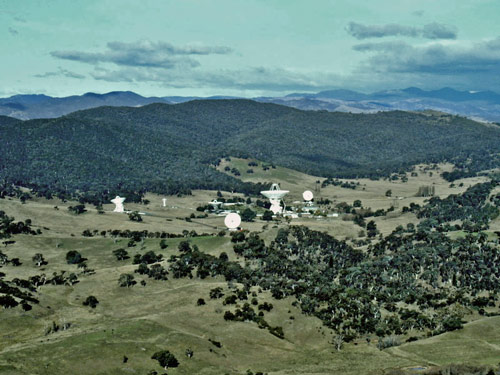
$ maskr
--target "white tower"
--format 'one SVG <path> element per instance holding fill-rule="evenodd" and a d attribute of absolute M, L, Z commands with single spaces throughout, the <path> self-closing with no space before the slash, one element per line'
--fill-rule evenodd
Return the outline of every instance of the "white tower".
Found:
<path fill-rule="evenodd" d="M 126 198 L 116 196 L 111 202 L 115 204 L 116 206 L 113 212 L 118 212 L 122 213 L 124 212 L 124 208 L 123 203 L 124 202 Z"/>
<path fill-rule="evenodd" d="M 274 214 L 283 213 L 285 209 L 281 207 L 282 198 L 290 192 L 287 190 L 281 190 L 279 184 L 275 183 L 271 185 L 270 190 L 265 191 L 261 191 L 261 194 L 268 198 L 270 201 L 271 205 L 270 209 Z"/>

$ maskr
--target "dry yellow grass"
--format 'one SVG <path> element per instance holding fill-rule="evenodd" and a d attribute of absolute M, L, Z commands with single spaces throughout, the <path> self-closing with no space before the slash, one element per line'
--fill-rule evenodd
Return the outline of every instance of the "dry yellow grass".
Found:
<path fill-rule="evenodd" d="M 195 208 L 217 197 L 214 191 L 195 191 L 192 196 L 168 197 L 166 209 L 162 207 L 161 196 L 148 193 L 149 205 L 125 204 L 127 209 L 148 212 L 142 223 L 131 222 L 125 214 L 112 213 L 113 205 L 104 205 L 105 214 L 99 215 L 91 206 L 86 214 L 74 216 L 66 208 L 77 203 L 54 200 L 35 199 L 24 204 L 15 199 L 0 200 L 0 209 L 19 220 L 32 219 L 35 228 L 40 227 L 44 233 L 39 236 L 17 235 L 14 244 L 1 250 L 10 257 L 19 257 L 24 264 L 19 267 L 6 266 L 1 269 L 9 280 L 15 277 L 24 278 L 43 272 L 49 275 L 62 270 L 79 273 L 76 266 L 65 264 L 65 253 L 70 250 L 77 250 L 88 259 L 88 266 L 96 270 L 94 275 L 80 276 L 80 282 L 72 286 L 42 286 L 37 294 L 41 304 L 24 313 L 19 308 L 0 311 L 0 374 L 145 374 L 153 368 L 161 373 L 161 368 L 150 357 L 156 350 L 167 349 L 173 352 L 181 363 L 180 368 L 168 370 L 170 374 L 243 374 L 249 369 L 274 375 L 295 374 L 377 374 L 387 369 L 468 361 L 491 364 L 500 356 L 500 331 L 497 318 L 482 318 L 462 330 L 381 352 L 362 338 L 338 352 L 333 349 L 331 331 L 322 327 L 318 319 L 304 315 L 292 305 L 293 298 L 276 301 L 267 292 L 257 293 L 259 302 L 269 301 L 276 307 L 264 317 L 272 325 L 283 326 L 285 339 L 281 340 L 258 328 L 255 323 L 225 322 L 222 313 L 230 307 L 222 306 L 221 300 L 209 300 L 209 289 L 219 285 L 228 293 L 228 284 L 221 278 L 156 281 L 135 274 L 136 280 L 146 279 L 147 286 L 136 285 L 131 288 L 120 288 L 117 283 L 120 273 L 132 273 L 135 268 L 129 260 L 118 262 L 112 254 L 112 250 L 127 246 L 127 240 L 99 236 L 88 238 L 81 235 L 84 230 L 130 229 L 179 233 L 186 230 L 210 235 L 189 239 L 202 250 L 216 256 L 225 251 L 232 260 L 237 259 L 228 237 L 215 236 L 223 226 L 223 217 L 213 216 L 188 222 L 183 219 L 192 213 L 199 215 Z M 417 168 L 418 177 L 408 176 L 408 182 L 359 180 L 360 188 L 353 190 L 330 186 L 321 190 L 318 196 L 339 203 L 360 199 L 365 207 L 386 209 L 396 202 L 400 205 L 389 216 L 375 218 L 378 227 L 385 235 L 397 226 L 417 221 L 413 214 L 401 214 L 401 208 L 411 202 L 422 204 L 425 198 L 414 196 L 420 185 L 434 185 L 439 196 L 463 192 L 467 187 L 485 178 L 458 180 L 453 187 L 439 177 L 439 171 L 433 171 L 432 177 Z M 241 177 L 247 180 L 277 182 L 291 191 L 287 202 L 301 199 L 302 190 L 314 190 L 318 178 L 278 167 Z M 303 217 L 292 221 L 291 225 L 305 225 L 314 229 L 331 233 L 340 238 L 356 238 L 361 227 L 340 218 L 315 219 Z M 177 253 L 177 245 L 181 239 L 167 239 L 168 248 L 160 251 L 158 239 L 146 239 L 142 249 L 138 246 L 128 249 L 130 256 L 150 250 L 163 254 L 165 259 Z M 286 221 L 267 223 L 257 220 L 252 223 L 243 223 L 242 228 L 259 232 L 266 241 L 273 239 L 279 227 L 287 225 Z M 72 328 L 45 336 L 44 329 L 54 322 L 72 322 Z M 35 268 L 30 259 L 37 252 L 43 253 L 48 264 L 41 269 Z M 100 302 L 96 310 L 83 306 L 82 301 L 89 295 L 95 295 Z M 183 353 L 188 347 L 194 350 L 194 357 L 188 360 Z M 384 193 L 389 189 L 401 200 L 388 199 Z M 217 348 L 209 342 L 209 338 L 220 341 L 223 348 Z M 197 298 L 204 298 L 208 304 L 196 307 Z M 500 229 L 500 218 L 491 227 Z M 234 159 L 241 166 L 249 161 Z M 124 354 L 129 358 L 127 364 L 122 361 Z M 225 197 L 232 197 L 231 193 L 223 192 Z M 450 166 L 440 165 L 442 170 Z"/>

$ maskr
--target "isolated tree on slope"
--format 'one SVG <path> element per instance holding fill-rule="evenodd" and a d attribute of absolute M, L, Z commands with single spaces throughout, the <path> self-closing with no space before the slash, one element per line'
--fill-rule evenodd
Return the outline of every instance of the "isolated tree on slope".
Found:
<path fill-rule="evenodd" d="M 47 264 L 43 256 L 44 255 L 40 253 L 36 253 L 33 257 L 32 260 L 35 264 L 38 267 L 43 266 L 41 265 Z"/>
<path fill-rule="evenodd" d="M 263 214 L 262 219 L 266 221 L 271 221 L 273 219 L 272 212 L 268 210 L 266 210 Z"/>
<path fill-rule="evenodd" d="M 178 361 L 173 354 L 172 354 L 167 350 L 162 350 L 164 351 L 155 352 L 151 358 L 157 360 L 162 368 L 163 366 L 166 371 L 169 367 L 178 367 L 179 363 Z"/>
<path fill-rule="evenodd" d="M 131 274 L 121 274 L 118 281 L 120 287 L 127 287 L 127 288 L 135 284 L 134 276 Z"/>
<path fill-rule="evenodd" d="M 256 213 L 252 210 L 250 208 L 246 208 L 246 209 L 242 211 L 241 216 L 242 221 L 247 222 L 251 222 L 256 217 Z"/>

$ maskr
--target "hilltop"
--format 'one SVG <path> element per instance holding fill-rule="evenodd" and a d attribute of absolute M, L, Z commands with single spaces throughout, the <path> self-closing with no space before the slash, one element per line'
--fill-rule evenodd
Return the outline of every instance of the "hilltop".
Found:
<path fill-rule="evenodd" d="M 410 87 L 402 90 L 385 90 L 367 94 L 345 89 L 328 90 L 315 93 L 292 93 L 284 96 L 264 97 L 256 97 L 251 100 L 278 104 L 305 110 L 323 110 L 339 112 L 370 113 L 382 111 L 406 110 L 411 111 L 434 110 L 464 116 L 481 121 L 500 122 L 500 94 L 490 91 L 461 91 L 450 88 L 426 91 L 415 87 Z M 154 103 L 169 103 L 174 104 L 197 100 L 237 99 L 238 98 L 220 95 L 207 97 L 185 96 L 146 97 L 130 91 L 115 91 L 103 94 L 89 93 L 64 97 L 53 97 L 45 95 L 17 95 L 6 98 L 0 98 L 0 115 L 5 115 L 25 120 L 37 118 L 55 118 L 75 111 L 103 106 L 129 106 L 136 107 Z"/>
<path fill-rule="evenodd" d="M 259 192 L 258 187 L 223 174 L 211 167 L 217 165 L 221 158 L 229 155 L 255 158 L 317 176 L 354 177 L 381 177 L 422 162 L 453 161 L 458 167 L 455 178 L 463 174 L 474 175 L 477 171 L 498 167 L 498 158 L 493 157 L 500 148 L 500 128 L 481 124 L 458 116 L 397 111 L 372 114 L 358 114 L 303 111 L 288 107 L 245 100 L 199 100 L 175 105 L 153 104 L 137 108 L 123 107 L 103 107 L 77 112 L 55 119 L 30 120 L 21 122 L 5 118 L 1 119 L 0 136 L 3 140 L 1 154 L 0 177 L 6 181 L 32 187 L 41 192 L 62 193 L 86 192 L 95 197 L 116 192 L 140 194 L 149 191 L 165 194 L 188 193 L 192 188 L 236 190 L 249 193 Z"/>

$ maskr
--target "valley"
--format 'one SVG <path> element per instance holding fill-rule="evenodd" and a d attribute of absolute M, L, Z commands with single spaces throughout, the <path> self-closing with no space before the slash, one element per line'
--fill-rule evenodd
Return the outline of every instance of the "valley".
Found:
<path fill-rule="evenodd" d="M 167 196 L 167 207 L 162 207 L 160 195 L 149 193 L 144 197 L 149 203 L 124 203 L 127 210 L 146 212 L 141 222 L 130 221 L 127 214 L 112 213 L 113 204 L 103 204 L 101 214 L 91 205 L 86 205 L 87 212 L 76 216 L 67 209 L 79 202 L 34 197 L 23 203 L 12 196 L 0 200 L 0 209 L 17 221 L 31 220 L 32 229 L 42 231 L 40 235 L 18 234 L 11 237 L 14 242 L 1 250 L 9 259 L 19 257 L 21 265 L 3 264 L 4 280 L 25 279 L 38 275 L 76 274 L 78 282 L 58 285 L 51 282 L 37 287 L 33 295 L 40 302 L 32 304 L 32 310 L 24 311 L 20 306 L 1 310 L 0 374 L 78 374 L 161 373 L 161 367 L 150 357 L 159 350 L 168 349 L 180 362 L 179 367 L 169 369 L 168 374 L 327 374 L 334 373 L 357 374 L 390 373 L 413 374 L 448 364 L 496 366 L 500 352 L 500 333 L 497 316 L 488 317 L 471 306 L 460 307 L 467 322 L 463 328 L 426 338 L 425 331 L 414 329 L 396 336 L 402 344 L 381 351 L 377 344 L 383 339 L 372 332 L 358 335 L 342 343 L 340 351 L 335 344 L 337 333 L 313 314 L 306 314 L 294 295 L 276 298 L 273 291 L 260 286 L 232 281 L 221 275 L 201 277 L 193 271 L 193 277 L 174 277 L 171 268 L 167 280 L 158 280 L 137 273 L 132 261 L 135 255 L 151 252 L 163 255 L 158 264 L 167 268 L 186 253 L 178 249 L 184 240 L 204 254 L 218 258 L 225 252 L 229 261 L 245 267 L 257 261 L 234 252 L 230 234 L 224 231 L 223 217 L 209 213 L 205 218 L 197 208 L 218 197 L 214 190 L 193 190 L 192 195 Z M 402 213 L 403 207 L 413 204 L 424 205 L 428 198 L 415 196 L 421 186 L 434 186 L 436 195 L 444 199 L 451 194 L 463 194 L 469 187 L 489 181 L 487 176 L 456 180 L 452 186 L 439 175 L 444 171 L 451 170 L 451 164 L 418 165 L 402 179 L 360 180 L 341 180 L 356 184 L 356 189 L 330 185 L 317 189 L 325 179 L 277 166 L 264 170 L 262 161 L 232 157 L 223 160 L 217 168 L 224 174 L 227 166 L 241 170 L 240 179 L 249 182 L 276 182 L 290 191 L 286 206 L 298 206 L 303 189 L 315 190 L 315 200 L 331 200 L 319 208 L 334 213 L 338 204 L 344 202 L 352 206 L 359 199 L 363 207 L 378 210 L 394 209 L 383 216 L 372 217 L 379 232 L 373 242 L 390 235 L 397 227 L 420 222 L 413 212 Z M 244 233 L 256 233 L 269 245 L 281 231 L 300 226 L 327 233 L 365 252 L 368 245 L 358 243 L 361 227 L 341 212 L 339 217 L 311 216 L 289 220 L 279 219 L 267 222 L 258 217 L 252 222 L 242 222 Z M 264 315 L 268 325 L 282 327 L 283 338 L 278 337 L 251 321 L 228 321 L 223 316 L 231 305 L 223 305 L 224 298 L 210 298 L 211 291 L 219 287 L 225 296 L 246 289 L 249 297 L 236 302 L 236 309 L 255 299 L 255 307 L 268 303 L 274 307 Z M 497 251 L 500 220 L 497 216 L 485 232 Z M 78 251 L 85 260 L 85 267 L 67 263 L 65 256 L 68 251 Z M 136 284 L 121 288 L 117 283 L 122 274 L 133 274 Z M 117 260 L 112 252 L 123 247 L 128 253 L 129 259 Z M 95 309 L 81 304 L 91 294 L 99 301 Z M 37 253 L 42 253 L 46 263 L 38 268 L 31 259 Z M 134 241 L 120 234 L 126 231 L 145 233 Z M 244 198 L 242 194 L 221 191 L 222 199 Z M 485 312 L 497 314 L 499 307 L 496 300 Z M 161 231 L 179 237 L 161 239 Z M 448 236 L 462 237 L 461 231 L 451 231 Z M 258 213 L 255 197 L 249 207 Z M 185 356 L 186 348 L 193 351 L 192 359 Z M 246 172 L 253 161 L 253 173 Z M 500 193 L 498 185 L 490 195 Z M 407 339 L 418 336 L 417 342 Z"/>

